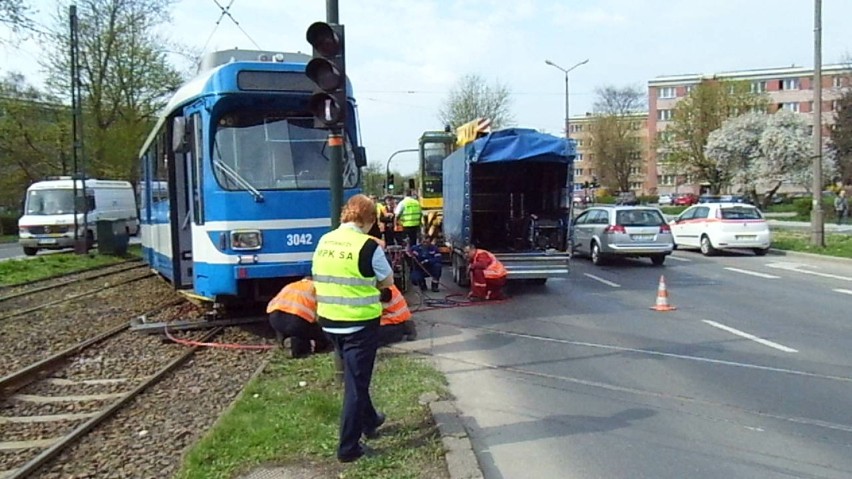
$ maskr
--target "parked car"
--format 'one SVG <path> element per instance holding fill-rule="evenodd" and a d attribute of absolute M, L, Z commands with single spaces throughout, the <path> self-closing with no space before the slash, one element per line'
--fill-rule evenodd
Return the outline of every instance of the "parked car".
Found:
<path fill-rule="evenodd" d="M 771 234 L 768 226 L 759 209 L 751 205 L 740 203 L 702 203 L 688 208 L 670 223 L 676 247 L 698 248 L 706 257 L 715 254 L 718 250 L 739 248 L 752 249 L 756 255 L 761 256 L 768 252 L 771 244 Z"/>
<path fill-rule="evenodd" d="M 661 206 L 667 206 L 672 205 L 674 200 L 673 195 L 667 194 L 663 194 L 658 197 L 658 204 Z"/>
<path fill-rule="evenodd" d="M 630 205 L 628 206 L 638 205 L 639 203 L 638 199 L 635 193 L 631 191 L 626 192 L 620 192 L 616 199 L 616 205 Z"/>
<path fill-rule="evenodd" d="M 589 255 L 594 265 L 601 265 L 610 257 L 649 257 L 653 264 L 659 266 L 664 264 L 665 259 L 675 248 L 670 228 L 659 209 L 651 207 L 635 206 L 595 206 L 588 209 L 576 218 L 574 225 L 574 254 Z"/>
<path fill-rule="evenodd" d="M 676 206 L 690 206 L 698 203 L 698 198 L 695 194 L 689 193 L 681 194 L 675 196 L 672 203 Z"/>

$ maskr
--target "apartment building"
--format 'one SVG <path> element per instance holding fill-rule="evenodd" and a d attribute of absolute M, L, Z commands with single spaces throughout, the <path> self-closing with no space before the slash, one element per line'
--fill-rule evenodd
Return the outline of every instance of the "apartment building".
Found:
<path fill-rule="evenodd" d="M 594 117 L 591 113 L 587 113 L 583 116 L 569 117 L 569 137 L 577 141 L 577 155 L 574 165 L 575 193 L 584 194 L 583 182 L 592 182 L 594 178 L 598 176 L 593 150 L 593 140 L 591 132 L 591 127 Z M 650 146 L 648 142 L 648 134 L 649 130 L 647 113 L 642 113 L 625 117 L 625 121 L 629 121 L 632 129 L 642 142 L 642 153 L 635 166 L 630 173 L 631 180 L 630 189 L 638 195 L 647 194 L 646 183 L 647 174 L 645 170 L 649 162 L 648 157 Z"/>
<path fill-rule="evenodd" d="M 658 77 L 648 82 L 648 99 L 649 109 L 647 121 L 648 138 L 655 139 L 665 134 L 666 129 L 673 119 L 675 105 L 690 93 L 693 88 L 704 79 L 747 81 L 751 83 L 752 91 L 766 93 L 770 100 L 770 112 L 783 108 L 806 116 L 813 123 L 813 68 L 792 67 L 717 73 L 710 75 L 693 74 Z M 645 167 L 644 189 L 655 194 L 682 192 L 702 193 L 703 186 L 687 171 L 680 171 L 665 161 L 665 153 L 657 149 L 652 140 L 648 153 L 648 160 Z M 837 101 L 843 88 L 850 86 L 850 76 L 849 65 L 825 65 L 822 70 L 822 120 L 824 137 L 828 138 L 828 126 L 833 123 Z"/>

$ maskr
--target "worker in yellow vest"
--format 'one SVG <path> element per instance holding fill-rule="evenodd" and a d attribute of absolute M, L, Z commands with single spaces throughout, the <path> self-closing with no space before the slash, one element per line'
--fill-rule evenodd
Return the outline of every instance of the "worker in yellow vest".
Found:
<path fill-rule="evenodd" d="M 317 320 L 334 345 L 335 351 L 343 363 L 344 397 L 337 457 L 340 462 L 351 462 L 372 453 L 371 449 L 361 442 L 361 435 L 371 438 L 378 437 L 377 429 L 385 422 L 385 416 L 374 409 L 369 390 L 378 344 L 378 332 L 382 308 L 379 289 L 393 285 L 393 273 L 384 252 L 376 241 L 367 234 L 376 222 L 376 205 L 366 195 L 358 194 L 350 198 L 343 209 L 339 227 L 327 233 L 320 238 L 313 256 L 313 276 L 317 297 Z"/>
<path fill-rule="evenodd" d="M 408 246 L 412 247 L 418 243 L 420 227 L 422 219 L 422 210 L 419 202 L 413 192 L 401 199 L 394 212 L 397 223 L 402 226 L 404 236 L 408 241 Z"/>
<path fill-rule="evenodd" d="M 379 331 L 379 337 L 380 347 L 393 343 L 402 341 L 404 339 L 411 341 L 415 340 L 417 336 L 416 327 L 413 321 L 411 320 L 412 314 L 405 299 L 399 289 L 394 284 L 393 286 L 381 290 L 380 299 L 383 307 Z"/>
<path fill-rule="evenodd" d="M 316 296 L 313 282 L 309 276 L 301 280 L 287 284 L 268 304 L 266 312 L 269 316 L 270 324 L 275 331 L 279 342 L 283 345 L 284 340 L 289 337 L 292 358 L 299 358 L 307 356 L 314 352 L 328 352 L 331 348 L 331 343 L 316 322 Z M 314 342 L 313 349 L 310 341 Z"/>

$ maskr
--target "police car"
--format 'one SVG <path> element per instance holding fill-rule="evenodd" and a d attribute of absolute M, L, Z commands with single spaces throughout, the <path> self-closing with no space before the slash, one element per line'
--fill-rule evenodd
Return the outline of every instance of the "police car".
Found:
<path fill-rule="evenodd" d="M 759 209 L 751 205 L 740 203 L 702 203 L 690 207 L 669 223 L 676 247 L 697 248 L 707 257 L 722 249 L 752 249 L 757 256 L 765 255 L 769 250 L 771 243 L 771 234 L 767 223 Z"/>

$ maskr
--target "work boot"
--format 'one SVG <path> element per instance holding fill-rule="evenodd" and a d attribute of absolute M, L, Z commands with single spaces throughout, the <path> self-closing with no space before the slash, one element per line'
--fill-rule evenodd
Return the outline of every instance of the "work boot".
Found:
<path fill-rule="evenodd" d="M 379 435 L 377 430 L 385 423 L 386 417 L 383 413 L 377 412 L 376 424 L 372 427 L 364 429 L 364 436 L 369 439 L 376 439 Z"/>
<path fill-rule="evenodd" d="M 426 292 L 427 290 L 427 286 L 425 278 L 424 280 L 423 278 L 420 282 L 419 286 L 422 292 Z"/>
<path fill-rule="evenodd" d="M 406 341 L 412 341 L 416 340 L 417 336 L 417 332 L 415 323 L 410 320 L 403 322 L 404 333 L 406 336 Z"/>
<path fill-rule="evenodd" d="M 431 284 L 431 291 L 434 292 L 439 292 L 439 283 L 436 281 L 432 281 Z"/>

